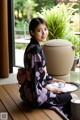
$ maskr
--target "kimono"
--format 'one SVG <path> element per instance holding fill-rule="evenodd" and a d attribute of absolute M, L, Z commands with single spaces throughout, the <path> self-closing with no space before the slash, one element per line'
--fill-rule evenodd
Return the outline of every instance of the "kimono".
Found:
<path fill-rule="evenodd" d="M 24 55 L 24 64 L 26 71 L 26 75 L 27 77 L 25 81 L 21 86 L 19 91 L 20 91 L 21 98 L 25 101 L 29 103 L 31 104 L 29 105 L 32 105 L 43 108 L 55 108 L 59 110 L 61 112 L 66 115 L 69 114 L 70 114 L 70 105 L 71 95 L 68 93 L 55 94 L 55 93 L 50 91 L 45 88 L 46 85 L 50 83 L 51 83 L 51 82 L 53 78 L 54 77 L 50 76 L 47 72 L 46 65 L 46 59 L 44 53 L 40 44 L 33 38 L 31 38 L 31 40 L 26 49 Z"/>

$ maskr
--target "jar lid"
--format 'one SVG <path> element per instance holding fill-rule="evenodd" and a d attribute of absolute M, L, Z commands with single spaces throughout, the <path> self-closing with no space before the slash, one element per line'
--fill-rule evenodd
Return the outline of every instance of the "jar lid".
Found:
<path fill-rule="evenodd" d="M 53 39 L 51 40 L 50 40 L 44 43 L 46 44 L 43 45 L 48 46 L 57 46 L 55 47 L 60 46 L 71 46 L 72 44 L 70 41 L 62 39 Z"/>

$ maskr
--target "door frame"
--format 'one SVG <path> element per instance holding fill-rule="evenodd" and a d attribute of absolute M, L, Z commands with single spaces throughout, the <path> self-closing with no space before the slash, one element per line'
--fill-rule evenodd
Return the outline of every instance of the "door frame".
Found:
<path fill-rule="evenodd" d="M 12 73 L 13 71 L 13 66 L 15 66 L 15 45 L 14 32 L 14 2 L 13 1 L 15 0 L 8 0 L 8 39 L 9 53 L 9 72 Z"/>

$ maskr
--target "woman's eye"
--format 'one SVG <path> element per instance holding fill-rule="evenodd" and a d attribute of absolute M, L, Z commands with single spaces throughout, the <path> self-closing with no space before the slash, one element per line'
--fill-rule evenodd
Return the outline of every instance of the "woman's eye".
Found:
<path fill-rule="evenodd" d="M 37 32 L 40 32 L 42 30 L 37 30 Z"/>
<path fill-rule="evenodd" d="M 37 32 L 47 31 L 47 28 L 43 28 L 45 29 L 37 29 Z"/>
<path fill-rule="evenodd" d="M 45 32 L 47 29 L 48 28 L 45 28 Z"/>

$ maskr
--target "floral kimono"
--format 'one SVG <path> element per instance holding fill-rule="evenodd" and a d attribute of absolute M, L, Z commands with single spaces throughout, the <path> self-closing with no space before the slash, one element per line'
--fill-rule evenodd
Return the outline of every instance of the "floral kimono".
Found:
<path fill-rule="evenodd" d="M 46 60 L 41 46 L 35 39 L 31 38 L 31 42 L 28 45 L 25 51 L 24 56 L 24 64 L 26 71 L 26 75 L 27 77 L 25 81 L 21 86 L 19 91 L 20 91 L 21 98 L 26 101 L 33 105 L 38 107 L 51 108 L 55 108 L 62 112 L 66 114 L 69 114 L 70 112 L 70 103 L 71 97 L 69 93 L 66 93 L 56 94 L 46 89 L 45 86 L 51 82 L 53 78 L 53 77 L 48 74 L 46 68 Z"/>

